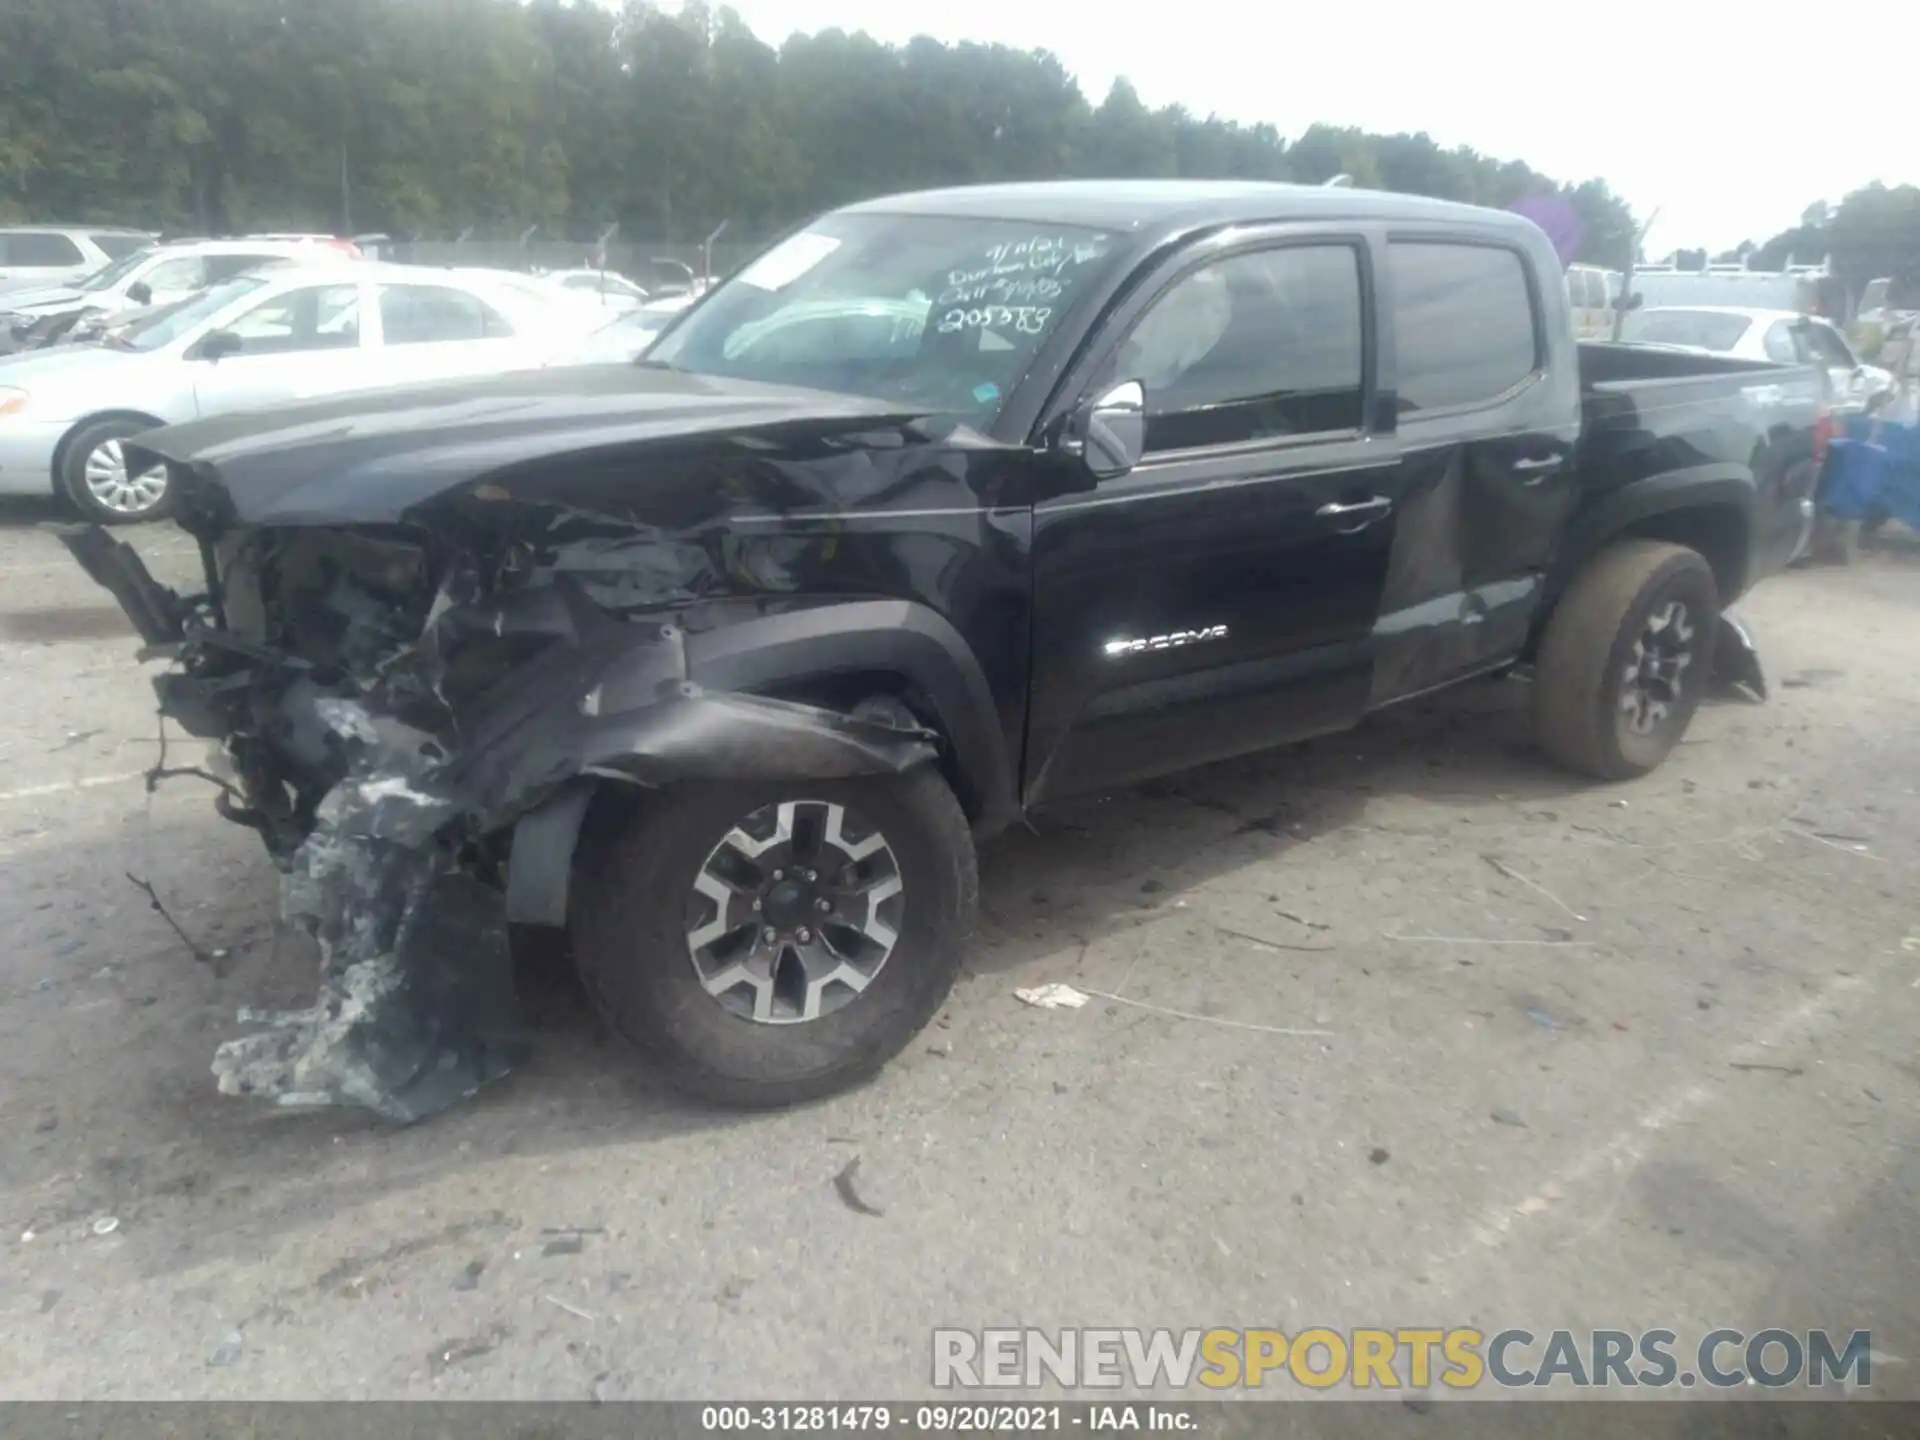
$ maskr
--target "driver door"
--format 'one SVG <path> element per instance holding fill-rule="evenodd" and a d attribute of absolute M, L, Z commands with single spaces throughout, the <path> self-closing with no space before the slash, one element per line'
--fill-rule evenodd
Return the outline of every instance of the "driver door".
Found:
<path fill-rule="evenodd" d="M 1146 777 L 1352 725 L 1367 706 L 1372 672 L 1371 636 L 1388 570 L 1399 485 L 1395 437 L 1372 427 L 1377 365 L 1373 244 L 1365 233 L 1305 235 L 1210 243 L 1165 270 L 1153 298 L 1118 312 L 1075 392 L 1090 397 L 1129 379 L 1145 383 L 1146 453 L 1131 471 L 1091 491 L 1039 503 L 1034 512 L 1035 631 L 1025 780 L 1029 804 Z"/>
<path fill-rule="evenodd" d="M 194 390 L 199 415 L 205 416 L 326 395 L 369 383 L 362 351 L 368 327 L 363 323 L 367 297 L 361 284 L 335 282 L 306 285 L 282 291 L 256 304 L 214 333 L 232 335 L 240 348 L 212 359 L 204 356 L 205 336 L 188 352 L 196 367 Z"/>

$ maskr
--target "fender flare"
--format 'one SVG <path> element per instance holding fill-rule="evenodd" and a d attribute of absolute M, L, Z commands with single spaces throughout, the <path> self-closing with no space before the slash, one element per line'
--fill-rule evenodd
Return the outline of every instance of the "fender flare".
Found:
<path fill-rule="evenodd" d="M 574 855 L 593 795 L 601 780 L 642 779 L 646 766 L 624 766 L 614 760 L 633 737 L 625 733 L 633 721 L 663 732 L 638 753 L 667 756 L 666 774 L 688 776 L 693 755 L 678 743 L 674 713 L 711 703 L 742 712 L 733 721 L 781 723 L 786 711 L 805 712 L 807 708 L 752 697 L 790 684 L 862 671 L 888 671 L 907 680 L 932 704 L 963 800 L 981 834 L 1002 828 L 1019 812 L 1011 764 L 984 674 L 956 629 L 930 608 L 906 601 L 853 601 L 752 619 L 684 637 L 684 699 L 609 719 L 607 752 L 515 821 L 507 870 L 507 918 L 514 923 L 545 926 L 565 925 Z M 821 735 L 817 746 L 801 748 L 803 773 L 882 773 L 911 757 L 914 741 L 866 756 L 858 739 Z M 739 776 L 744 771 L 723 761 L 723 773 Z"/>
<path fill-rule="evenodd" d="M 962 803 L 980 832 L 1002 828 L 1018 814 L 1017 787 L 1006 741 L 985 675 L 964 638 L 944 617 L 921 603 L 899 600 L 857 600 L 764 616 L 686 637 L 688 678 L 708 691 L 764 693 L 786 684 L 862 671 L 885 671 L 903 676 L 928 700 L 949 752 Z"/>

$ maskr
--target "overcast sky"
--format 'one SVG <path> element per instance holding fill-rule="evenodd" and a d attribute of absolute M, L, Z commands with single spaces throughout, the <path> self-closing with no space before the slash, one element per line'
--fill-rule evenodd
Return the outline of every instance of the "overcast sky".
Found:
<path fill-rule="evenodd" d="M 1044 0 L 731 0 L 758 36 L 776 46 L 795 30 L 857 29 L 898 44 L 918 34 L 1053 50 L 1096 105 L 1117 75 L 1130 77 L 1146 103 L 1271 123 L 1290 139 L 1316 121 L 1384 132 L 1425 130 L 1443 145 L 1466 144 L 1502 159 L 1518 159 L 1557 179 L 1605 178 L 1643 219 L 1659 207 L 1649 253 L 1698 244 L 1720 250 L 1788 228 L 1816 198 L 1832 201 L 1876 178 L 1891 184 L 1920 181 L 1914 57 L 1920 53 L 1920 6 L 1900 0 L 1834 0 L 1818 8 L 1759 0 L 1612 0 L 1591 4 L 1489 0 L 1343 6 L 1317 0 L 1149 0 L 1046 4 Z"/>

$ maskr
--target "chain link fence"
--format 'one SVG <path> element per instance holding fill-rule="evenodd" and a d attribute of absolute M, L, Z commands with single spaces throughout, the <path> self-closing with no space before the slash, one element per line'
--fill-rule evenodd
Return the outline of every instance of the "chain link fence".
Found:
<path fill-rule="evenodd" d="M 650 291 L 683 287 L 706 272 L 719 279 L 750 259 L 762 247 L 744 243 L 715 243 L 709 259 L 699 244 L 655 244 L 615 241 L 602 248 L 591 241 L 433 240 L 399 238 L 372 243 L 363 240 L 363 246 L 383 260 L 430 266 L 456 266 L 494 268 L 527 272 L 576 269 L 604 269 L 621 274 Z"/>

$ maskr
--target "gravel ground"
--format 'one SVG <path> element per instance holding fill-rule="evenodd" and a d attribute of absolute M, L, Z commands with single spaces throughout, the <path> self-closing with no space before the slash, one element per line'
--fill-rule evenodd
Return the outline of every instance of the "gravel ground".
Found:
<path fill-rule="evenodd" d="M 602 1034 L 562 965 L 525 967 L 537 1052 L 525 1070 L 460 1110 L 397 1132 L 350 1111 L 290 1114 L 216 1095 L 207 1064 L 244 1003 L 299 1004 L 312 994 L 307 952 L 274 936 L 275 878 L 249 833 L 220 821 L 192 781 L 145 793 L 137 777 L 157 755 L 151 699 L 117 610 L 19 510 L 0 515 L 0 649 L 10 696 L 0 740 L 0 1113 L 0 1398 L 494 1398 L 903 1397 L 927 1393 L 933 1325 L 1523 1326 L 1873 1329 L 1876 1393 L 1920 1396 L 1916 1010 L 1919 1006 L 1920 561 L 1890 555 L 1776 578 L 1743 604 L 1777 685 L 1769 705 L 1715 704 L 1668 766 L 1638 784 L 1592 789 L 1549 769 L 1526 744 L 1524 685 L 1502 681 L 1387 714 L 1352 735 L 1205 769 L 1046 815 L 983 855 L 983 929 L 946 1014 L 873 1085 L 795 1113 L 744 1118 L 699 1111 L 661 1091 Z M 1013 990 L 1053 980 L 1104 993 L 1080 1011 L 1029 1008 Z M 193 567 L 180 535 L 158 528 L 134 537 L 164 573 Z M 199 963 L 126 875 L 147 880 L 210 963 Z M 865 1214 L 846 1204 L 833 1179 L 854 1158 Z"/>

